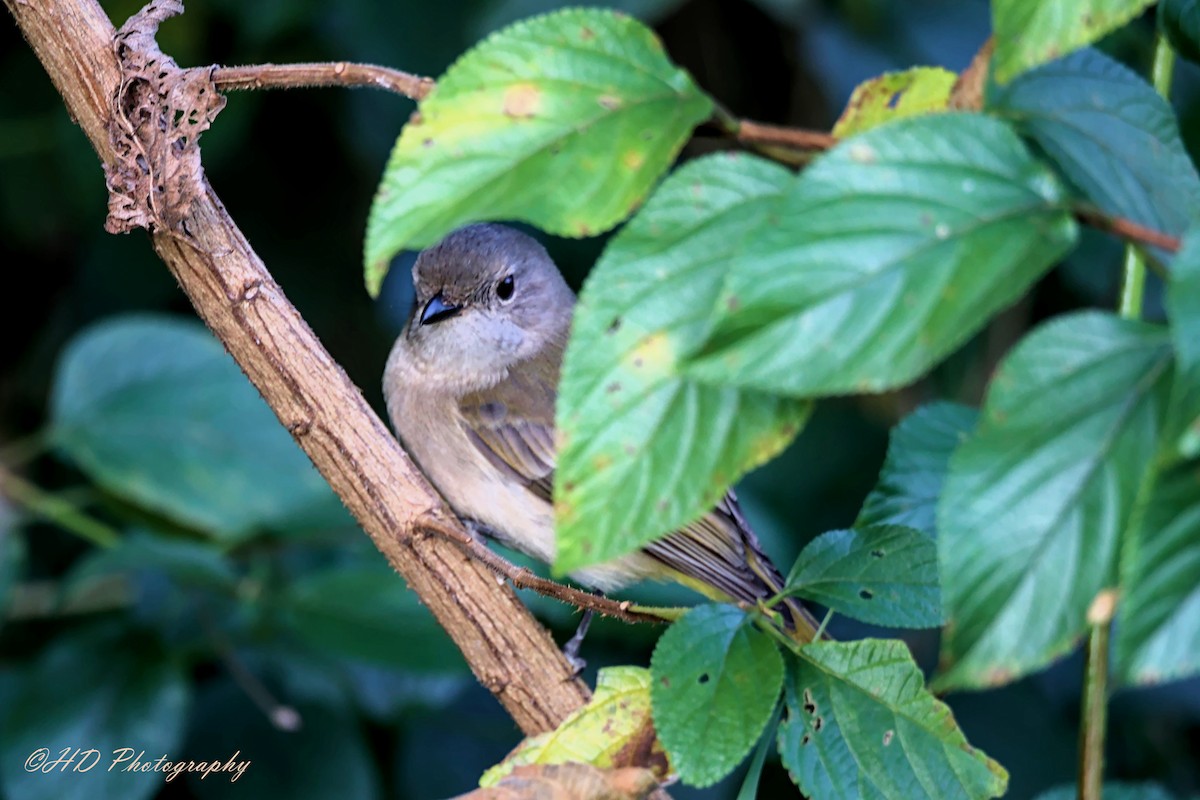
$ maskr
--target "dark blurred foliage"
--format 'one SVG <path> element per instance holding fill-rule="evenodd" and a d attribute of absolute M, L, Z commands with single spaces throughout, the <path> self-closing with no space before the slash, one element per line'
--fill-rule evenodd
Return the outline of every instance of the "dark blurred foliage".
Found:
<path fill-rule="evenodd" d="M 124 532 L 181 544 L 161 562 L 137 567 L 108 594 L 94 590 L 74 612 L 41 599 L 61 597 L 68 574 L 95 554 L 91 543 L 0 503 L 0 535 L 24 544 L 6 623 L 0 624 L 0 792 L 11 796 L 215 797 L 242 796 L 429 798 L 464 792 L 518 741 L 518 733 L 496 702 L 473 682 L 442 636 L 391 594 L 383 611 L 371 613 L 379 576 L 395 583 L 366 538 L 346 523 L 301 535 L 269 530 L 219 543 L 100 489 L 36 437 L 46 426 L 55 365 L 65 345 L 87 325 L 133 310 L 192 316 L 189 305 L 141 233 L 117 237 L 104 234 L 105 192 L 98 162 L 8 17 L 0 22 L 0 254 L 7 285 L 0 293 L 0 459 L 34 483 L 81 504 L 87 513 Z M 235 94 L 203 141 L 204 163 L 213 186 L 290 298 L 378 409 L 382 363 L 408 307 L 406 270 L 395 269 L 378 304 L 363 289 L 359 257 L 366 214 L 391 144 L 414 105 L 407 100 L 364 89 Z M 735 114 L 827 129 L 857 82 L 883 71 L 924 63 L 962 70 L 988 32 L 987 4 L 957 0 L 625 0 L 615 4 L 655 24 L 672 55 Z M 942 397 L 976 404 L 995 361 L 1031 326 L 1047 316 L 1080 306 L 1115 306 L 1120 248 L 1091 235 L 1071 260 L 919 385 L 884 397 L 825 402 L 793 448 L 745 481 L 741 495 L 769 550 L 785 568 L 809 537 L 851 523 L 879 471 L 889 427 L 919 403 Z M 514 19 L 559 5 L 549 0 L 445 0 L 435 3 L 370 0 L 191 0 L 183 17 L 165 24 L 160 42 L 183 65 L 356 59 L 436 76 L 479 37 Z M 1081 662 L 1077 654 L 1039 675 L 1002 690 L 947 698 L 969 738 L 1010 769 L 1012 798 L 1073 780 Z M 1109 772 L 1114 779 L 1159 781 L 1181 795 L 1200 791 L 1200 694 L 1196 682 L 1118 693 L 1112 703 Z M 172 759 L 253 758 L 243 779 L 122 775 L 89 784 L 76 775 L 22 777 L 21 762 L 52 733 L 82 747 L 123 747 L 118 731 L 140 731 Z M 584 646 L 591 665 L 646 664 L 656 631 L 602 621 Z M 1200 106 L 1194 67 L 1180 64 L 1175 97 L 1189 146 L 1200 147 Z M 1104 42 L 1105 48 L 1145 74 L 1153 28 L 1147 19 Z M 604 243 L 547 240 L 568 277 L 578 285 Z M 575 622 L 570 610 L 533 597 L 534 607 L 564 636 Z M 795 795 L 777 764 L 768 764 L 760 797 Z M 741 772 L 709 791 L 672 788 L 674 797 L 732 798 Z M 937 636 L 905 635 L 923 665 L 935 666 Z M 845 637 L 888 633 L 839 619 L 832 630 Z M 663 602 L 686 602 L 683 593 L 652 586 L 639 594 Z M 111 0 L 103 5 L 118 23 L 137 8 L 136 2 Z M 701 131 L 684 156 L 726 144 Z M 230 569 L 234 583 L 187 579 Z"/>

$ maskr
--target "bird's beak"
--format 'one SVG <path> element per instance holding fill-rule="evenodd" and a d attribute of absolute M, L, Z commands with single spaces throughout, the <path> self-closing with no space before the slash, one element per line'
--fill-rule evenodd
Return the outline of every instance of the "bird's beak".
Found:
<path fill-rule="evenodd" d="M 457 315 L 461 310 L 461 306 L 457 306 L 446 303 L 440 291 L 428 301 L 421 313 L 420 322 L 423 325 L 433 324 Z"/>

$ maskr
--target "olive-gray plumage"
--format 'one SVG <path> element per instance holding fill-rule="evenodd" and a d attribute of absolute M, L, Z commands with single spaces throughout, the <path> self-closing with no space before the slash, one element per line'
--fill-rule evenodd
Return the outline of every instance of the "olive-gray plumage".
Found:
<path fill-rule="evenodd" d="M 543 247 L 528 235 L 502 225 L 478 224 L 462 228 L 420 254 L 412 268 L 416 299 L 413 313 L 390 353 L 384 377 L 384 391 L 391 419 L 407 451 L 462 518 L 501 541 L 546 563 L 555 559 L 551 489 L 556 458 L 554 428 L 556 388 L 575 298 Z M 714 597 L 752 602 L 777 594 L 783 578 L 759 548 L 731 493 L 707 516 L 633 554 L 571 573 L 581 583 L 607 592 L 643 578 L 679 581 Z M 790 601 L 779 609 L 790 622 L 811 631 L 811 617 Z"/>

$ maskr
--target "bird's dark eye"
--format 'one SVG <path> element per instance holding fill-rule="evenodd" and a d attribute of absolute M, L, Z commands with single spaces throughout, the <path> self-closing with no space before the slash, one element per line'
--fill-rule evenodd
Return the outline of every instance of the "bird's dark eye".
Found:
<path fill-rule="evenodd" d="M 515 285 L 513 276 L 509 275 L 504 278 L 497 284 L 496 291 L 498 297 L 503 301 L 507 301 L 511 299 L 514 293 Z"/>

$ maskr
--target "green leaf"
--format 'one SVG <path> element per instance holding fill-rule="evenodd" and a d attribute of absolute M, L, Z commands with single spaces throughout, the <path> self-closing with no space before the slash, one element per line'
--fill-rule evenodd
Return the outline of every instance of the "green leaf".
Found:
<path fill-rule="evenodd" d="M 915 529 L 896 526 L 878 526 L 826 532 L 804 547 L 790 574 L 785 591 L 817 602 L 837 612 L 871 623 L 893 627 L 918 628 L 938 627 L 942 622 L 937 547 L 929 536 Z"/>
<path fill-rule="evenodd" d="M 558 573 L 617 557 L 686 524 L 716 504 L 735 479 L 781 451 L 806 422 L 812 404 L 688 379 L 679 362 L 684 353 L 703 342 L 708 311 L 716 302 L 731 265 L 743 259 L 769 222 L 781 194 L 795 181 L 786 169 L 754 157 L 722 155 L 695 160 L 669 177 L 641 210 L 612 240 L 586 282 L 577 305 L 559 387 L 557 422 L 561 442 L 555 484 Z"/>
<path fill-rule="evenodd" d="M 1057 318 L 1026 337 L 1003 362 L 991 383 L 978 429 L 953 455 L 938 511 L 939 548 L 947 626 L 941 659 L 948 670 L 936 683 L 938 688 L 994 686 L 1035 670 L 1067 651 L 1086 629 L 1086 610 L 1099 590 L 1116 585 L 1117 552 L 1154 459 L 1172 359 L 1164 330 L 1095 311 Z"/>
<path fill-rule="evenodd" d="M 938 111 L 946 110 L 957 74 L 939 67 L 916 67 L 900 72 L 890 72 L 860 83 L 854 90 L 847 105 L 832 130 L 834 137 L 843 138 L 857 134 L 892 120 Z"/>
<path fill-rule="evenodd" d="M 1193 458 L 1200 453 L 1200 230 L 1192 230 L 1183 239 L 1180 250 L 1173 259 L 1166 294 L 1166 304 L 1170 318 L 1172 338 L 1178 362 L 1178 372 L 1173 393 L 1168 435 L 1175 437 L 1175 453 L 1185 458 Z"/>
<path fill-rule="evenodd" d="M 1065 209 L 1058 181 L 1030 155 L 1008 125 L 979 115 L 943 114 L 900 120 L 848 140 L 821 157 L 795 179 L 729 267 L 725 287 L 709 314 L 714 318 L 703 349 L 686 353 L 685 374 L 700 382 L 802 396 L 884 391 L 914 380 L 981 328 L 992 315 L 1009 304 L 1073 245 L 1078 229 Z M 692 260 L 706 257 L 703 250 L 687 250 Z"/>
<path fill-rule="evenodd" d="M 666 748 L 672 766 L 686 784 L 702 787 L 713 784 L 734 769 L 756 743 L 777 702 L 783 678 L 783 661 L 775 644 L 739 609 L 726 605 L 702 605 L 690 611 L 667 630 L 660 639 L 651 658 L 653 719 L 661 742 Z"/>
<path fill-rule="evenodd" d="M 923 406 L 910 414 L 895 427 L 890 436 L 887 455 L 876 486 L 867 497 L 855 523 L 856 528 L 878 525 L 899 525 L 922 531 L 930 536 L 936 536 L 936 507 L 952 453 L 976 425 L 978 413 L 975 409 L 948 402 L 937 402 Z"/>
<path fill-rule="evenodd" d="M 1172 47 L 1184 57 L 1193 62 L 1200 62 L 1200 0 L 1160 0 L 1156 12 L 1159 29 L 1165 33 Z"/>
<path fill-rule="evenodd" d="M 621 14 L 595 9 L 570 9 L 526 20 L 493 35 L 458 59 L 419 107 L 419 115 L 404 128 L 388 164 L 370 214 L 366 242 L 366 282 L 371 295 L 377 294 L 392 257 L 401 250 L 430 246 L 461 225 L 480 220 L 506 219 L 527 221 L 553 234 L 580 237 L 610 229 L 630 212 L 669 165 L 695 125 L 712 114 L 712 104 L 686 73 L 668 60 L 657 37 L 640 22 Z"/>
<path fill-rule="evenodd" d="M 0 711 L 0 762 L 6 766 L 0 773 L 0 786 L 5 796 L 30 800 L 92 800 L 108 798 L 132 800 L 152 797 L 161 787 L 161 778 L 122 772 L 142 750 L 141 761 L 153 763 L 159 756 L 178 757 L 189 697 L 188 684 L 180 666 L 146 641 L 97 631 L 75 632 L 62 636 L 31 663 L 19 681 L 12 705 Z M 64 761 L 78 749 L 81 754 L 64 770 L 49 765 L 65 750 Z M 42 771 L 28 769 L 39 750 L 47 755 L 40 763 Z M 117 757 L 126 758 L 110 770 Z"/>
<path fill-rule="evenodd" d="M 460 669 L 464 666 L 461 655 L 448 636 L 399 576 L 383 565 L 343 565 L 289 583 L 279 603 L 295 632 L 307 643 L 320 650 L 419 671 L 444 671 L 450 666 Z"/>
<path fill-rule="evenodd" d="M 133 573 L 147 571 L 161 573 L 183 584 L 233 593 L 236 589 L 237 575 L 230 561 L 209 544 L 157 535 L 146 531 L 135 531 L 123 537 L 115 547 L 92 552 L 71 570 L 64 592 L 68 599 L 77 592 L 85 591 L 88 584 L 97 579 L 117 573 Z"/>
<path fill-rule="evenodd" d="M 1006 83 L 1021 73 L 1093 42 L 1130 21 L 1152 4 L 1155 0 L 1041 0 L 1037 3 L 1026 0 L 993 0 L 992 9 L 995 46 L 992 67 L 996 81 Z"/>
<path fill-rule="evenodd" d="M 633 751 L 639 753 L 639 765 L 653 770 L 660 780 L 666 779 L 670 771 L 665 754 L 656 739 L 652 720 L 650 695 L 651 675 L 649 670 L 633 667 L 610 667 L 599 670 L 593 698 L 582 708 L 567 717 L 555 730 L 527 738 L 500 763 L 485 772 L 480 781 L 482 787 L 493 786 L 519 766 L 531 764 L 585 763 L 604 769 L 629 765 L 622 757 Z"/>
<path fill-rule="evenodd" d="M 249 765 L 232 785 L 227 774 L 214 774 L 203 780 L 191 779 L 187 788 L 190 794 L 203 800 L 226 800 L 234 796 L 252 798 L 287 798 L 291 800 L 324 800 L 341 797 L 356 800 L 380 800 L 385 796 L 372 754 L 359 719 L 345 709 L 300 697 L 288 697 L 302 722 L 297 730 L 287 730 L 274 726 L 268 716 L 247 699 L 244 690 L 229 680 L 210 681 L 198 696 L 185 754 L 193 760 L 249 761 Z"/>
<path fill-rule="evenodd" d="M 57 367 L 51 411 L 53 441 L 60 451 L 105 488 L 143 506 L 223 539 L 242 539 L 262 527 L 309 526 L 348 518 L 330 489 L 220 344 L 199 325 L 167 317 L 133 315 L 109 319 L 84 331 L 68 347 Z"/>
<path fill-rule="evenodd" d="M 1126 684 L 1151 684 L 1187 677 L 1200 672 L 1200 545 L 1200 468 L 1190 465 L 1161 477 L 1122 550 L 1120 622 L 1115 629 L 1114 655 L 1116 670 Z"/>
<path fill-rule="evenodd" d="M 785 766 L 804 795 L 829 800 L 936 798 L 993 798 L 1004 793 L 1008 777 L 1004 768 L 968 743 L 947 707 L 925 688 L 922 676 L 903 641 L 869 639 L 852 642 L 823 642 L 806 645 L 797 659 L 790 659 L 785 688 L 786 716 L 779 730 L 779 748 Z"/>
<path fill-rule="evenodd" d="M 0 519 L 0 627 L 3 627 L 9 596 L 24 572 L 26 556 L 26 550 L 23 538 L 14 527 L 6 527 Z M 0 517 L 6 513 L 5 502 L 0 497 Z"/>
<path fill-rule="evenodd" d="M 1094 49 L 1084 49 L 1022 76 L 1006 88 L 991 92 L 988 103 L 992 111 L 1011 118 L 1021 132 L 1034 140 L 1087 199 L 1106 212 L 1179 236 L 1200 212 L 1200 178 L 1181 140 L 1177 119 L 1170 105 L 1147 82 L 1126 67 Z"/>
<path fill-rule="evenodd" d="M 1173 800 L 1173 796 L 1155 784 L 1145 783 L 1139 784 L 1112 782 L 1105 782 L 1102 787 L 1102 795 L 1105 800 Z M 1071 785 L 1056 788 L 1039 794 L 1035 800 L 1076 800 L 1078 793 L 1076 786 Z"/>

